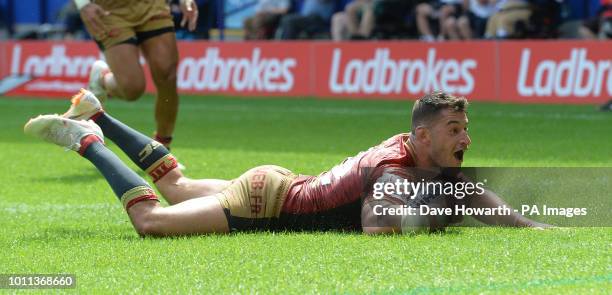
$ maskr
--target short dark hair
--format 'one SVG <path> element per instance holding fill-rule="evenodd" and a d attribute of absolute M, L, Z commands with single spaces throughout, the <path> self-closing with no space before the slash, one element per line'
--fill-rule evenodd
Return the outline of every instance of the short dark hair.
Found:
<path fill-rule="evenodd" d="M 416 101 L 413 107 L 411 125 L 412 123 L 411 131 L 414 132 L 417 127 L 429 123 L 438 116 L 441 111 L 445 109 L 450 109 L 456 112 L 466 112 L 468 105 L 467 99 L 464 97 L 457 97 L 453 95 L 439 91 L 435 91 L 425 95 Z"/>

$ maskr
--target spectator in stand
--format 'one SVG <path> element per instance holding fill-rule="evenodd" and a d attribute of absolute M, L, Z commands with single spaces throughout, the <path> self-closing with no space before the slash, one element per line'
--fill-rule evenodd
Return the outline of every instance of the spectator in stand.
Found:
<path fill-rule="evenodd" d="M 579 31 L 580 36 L 584 39 L 612 39 L 612 0 L 600 0 L 601 6 L 598 13 L 596 17 L 585 20 Z"/>
<path fill-rule="evenodd" d="M 419 35 L 417 31 L 415 17 L 415 8 L 417 4 L 422 2 L 422 0 L 375 0 L 372 10 L 374 23 L 371 35 L 370 37 L 376 39 L 413 39 L 418 37 Z"/>
<path fill-rule="evenodd" d="M 602 40 L 607 39 L 612 39 L 612 0 L 601 0 L 601 6 L 598 13 L 597 17 L 586 20 L 580 29 L 579 33 L 582 38 L 587 39 L 598 39 Z M 600 106 L 600 111 L 612 112 L 612 99 Z"/>
<path fill-rule="evenodd" d="M 7 11 L 6 4 L 1 1 L 0 2 L 0 40 L 2 40 L 10 37 L 10 30 L 8 20 L 9 17 Z"/>
<path fill-rule="evenodd" d="M 456 19 L 463 13 L 462 0 L 431 0 L 418 4 L 416 7 L 416 21 L 421 40 L 430 42 L 436 39 L 435 34 L 438 40 L 443 40 L 451 37 L 446 29 L 450 27 L 456 28 Z M 456 36 L 456 29 L 454 29 L 455 33 Z"/>
<path fill-rule="evenodd" d="M 291 4 L 289 0 L 259 0 L 255 8 L 255 15 L 252 16 L 245 19 L 244 24 L 244 40 L 255 40 L 272 39 L 279 24 L 281 17 L 287 13 Z"/>
<path fill-rule="evenodd" d="M 329 32 L 330 27 L 331 18 L 336 6 L 336 1 L 332 0 L 304 0 L 299 13 L 290 14 L 283 16 L 276 34 L 279 39 L 288 40 L 299 39 L 305 37 L 309 39 L 315 38 L 317 34 Z"/>
<path fill-rule="evenodd" d="M 447 29 L 451 38 L 449 39 L 458 39 L 469 40 L 475 38 L 482 38 L 484 35 L 488 19 L 495 11 L 495 0 L 464 0 L 464 6 L 465 12 L 457 21 L 457 26 L 452 28 Z"/>
<path fill-rule="evenodd" d="M 524 0 L 499 0 L 497 6 L 497 12 L 490 17 L 487 23 L 485 33 L 485 38 L 493 39 L 494 38 L 501 38 L 501 39 L 514 37 L 517 22 L 528 22 L 532 12 L 532 8 L 528 2 Z"/>
<path fill-rule="evenodd" d="M 370 36 L 374 25 L 374 15 L 373 10 L 374 0 L 355 0 L 348 4 L 347 4 L 344 10 L 336 13 L 332 16 L 331 30 L 332 40 L 337 41 L 352 39 L 365 39 Z"/>

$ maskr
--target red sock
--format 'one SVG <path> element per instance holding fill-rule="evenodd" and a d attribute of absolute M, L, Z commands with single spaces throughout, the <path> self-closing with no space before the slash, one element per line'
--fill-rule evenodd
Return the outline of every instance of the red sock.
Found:
<path fill-rule="evenodd" d="M 104 114 L 104 111 L 102 110 L 98 112 L 91 116 L 89 119 L 94 121 L 95 123 L 99 117 Z"/>
<path fill-rule="evenodd" d="M 163 145 L 167 148 L 168 148 L 171 143 L 173 138 L 172 136 L 162 137 L 158 135 L 155 133 L 154 139 Z"/>
<path fill-rule="evenodd" d="M 81 146 L 79 149 L 78 153 L 81 155 L 83 155 L 86 150 L 92 143 L 97 142 L 102 142 L 102 140 L 97 136 L 93 134 L 90 134 L 83 137 L 80 142 Z"/>

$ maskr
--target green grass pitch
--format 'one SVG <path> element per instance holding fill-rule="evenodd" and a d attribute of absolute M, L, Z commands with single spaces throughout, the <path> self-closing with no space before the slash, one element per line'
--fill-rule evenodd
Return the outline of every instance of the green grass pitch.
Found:
<path fill-rule="evenodd" d="M 0 180 L 0 273 L 71 273 L 77 276 L 77 289 L 67 292 L 92 293 L 209 293 L 439 293 L 612 293 L 612 228 L 577 228 L 542 231 L 502 228 L 458 228 L 443 234 L 371 237 L 358 234 L 324 233 L 246 233 L 166 239 L 139 239 L 111 189 L 90 163 L 73 153 L 23 135 L 22 127 L 29 117 L 42 113 L 63 113 L 68 101 L 6 98 L 0 98 Z M 182 101 L 173 151 L 186 166 L 188 176 L 203 178 L 233 178 L 255 165 L 277 164 L 303 174 L 316 174 L 394 134 L 408 131 L 411 103 L 394 101 L 348 101 L 304 99 L 249 99 L 185 96 Z M 465 166 L 561 166 L 612 167 L 612 115 L 598 112 L 591 106 L 519 105 L 484 103 L 473 103 L 469 111 L 472 146 L 466 157 Z M 109 101 L 106 108 L 113 115 L 147 134 L 153 131 L 152 98 L 147 97 L 135 103 Z M 108 144 L 114 151 L 119 152 L 116 146 Z"/>

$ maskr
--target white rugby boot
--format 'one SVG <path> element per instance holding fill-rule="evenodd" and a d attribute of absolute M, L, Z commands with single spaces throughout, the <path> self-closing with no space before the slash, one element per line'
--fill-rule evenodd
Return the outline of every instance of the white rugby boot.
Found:
<path fill-rule="evenodd" d="M 102 60 L 98 60 L 93 63 L 90 73 L 88 87 L 91 92 L 99 99 L 104 102 L 107 99 L 108 95 L 107 91 L 104 89 L 102 80 L 104 75 L 110 72 L 110 68 L 106 62 Z"/>
<path fill-rule="evenodd" d="M 97 136 L 103 143 L 103 134 L 99 126 L 92 121 L 79 121 L 66 118 L 56 114 L 51 115 L 40 115 L 37 117 L 29 120 L 24 127 L 24 133 L 47 141 L 74 151 L 79 151 L 81 144 L 81 139 L 86 136 L 91 134 Z"/>
<path fill-rule="evenodd" d="M 71 105 L 69 109 L 61 117 L 77 120 L 87 120 L 97 113 L 103 111 L 101 103 L 97 97 L 90 91 L 81 88 L 80 92 L 73 96 L 71 100 Z"/>

